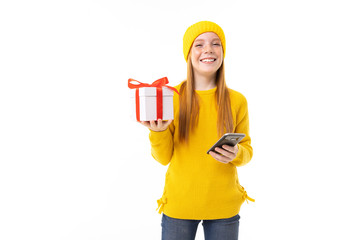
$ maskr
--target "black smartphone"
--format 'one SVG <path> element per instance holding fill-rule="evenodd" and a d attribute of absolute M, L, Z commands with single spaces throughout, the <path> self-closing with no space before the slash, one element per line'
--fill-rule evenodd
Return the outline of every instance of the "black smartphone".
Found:
<path fill-rule="evenodd" d="M 210 151 L 215 151 L 215 148 L 218 147 L 222 148 L 222 145 L 225 145 L 234 146 L 240 142 L 246 135 L 242 133 L 226 133 L 210 148 L 207 152 L 208 155 Z"/>

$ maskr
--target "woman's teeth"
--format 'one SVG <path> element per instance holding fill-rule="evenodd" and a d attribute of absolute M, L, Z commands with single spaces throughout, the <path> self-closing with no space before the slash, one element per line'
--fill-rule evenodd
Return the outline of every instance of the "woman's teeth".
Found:
<path fill-rule="evenodd" d="M 199 60 L 202 62 L 213 62 L 217 59 L 201 59 L 203 60 Z"/>

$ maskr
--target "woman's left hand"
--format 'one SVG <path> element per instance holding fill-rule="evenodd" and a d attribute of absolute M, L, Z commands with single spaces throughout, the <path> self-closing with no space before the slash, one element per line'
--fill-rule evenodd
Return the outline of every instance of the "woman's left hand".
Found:
<path fill-rule="evenodd" d="M 234 146 L 234 147 L 227 145 L 222 145 L 222 148 L 217 147 L 216 149 L 215 147 L 216 152 L 212 151 L 209 152 L 210 155 L 216 160 L 225 164 L 229 163 L 230 162 L 237 156 L 238 150 L 239 150 L 237 145 Z M 218 154 L 219 152 L 221 154 Z M 218 153 L 216 153 L 217 151 Z"/>

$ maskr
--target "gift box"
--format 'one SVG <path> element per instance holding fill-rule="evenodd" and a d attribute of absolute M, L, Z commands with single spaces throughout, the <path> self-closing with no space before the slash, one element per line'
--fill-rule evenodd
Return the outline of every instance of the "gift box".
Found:
<path fill-rule="evenodd" d="M 174 118 L 173 103 L 173 98 L 174 90 L 178 95 L 178 91 L 174 88 L 170 86 L 166 86 L 169 80 L 165 77 L 155 81 L 151 84 L 143 83 L 133 79 L 128 79 L 128 86 L 131 90 L 130 94 L 130 98 L 131 106 L 130 105 L 132 119 L 139 121 L 146 121 L 162 119 L 163 120 L 169 120 Z M 138 84 L 133 84 L 132 82 L 136 82 Z"/>

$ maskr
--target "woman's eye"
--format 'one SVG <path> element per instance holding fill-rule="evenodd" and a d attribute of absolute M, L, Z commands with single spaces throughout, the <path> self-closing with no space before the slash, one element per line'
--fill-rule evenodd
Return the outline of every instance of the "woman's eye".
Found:
<path fill-rule="evenodd" d="M 218 43 L 213 44 L 219 46 L 221 45 Z"/>
<path fill-rule="evenodd" d="M 198 45 L 195 45 L 195 47 L 199 47 L 203 45 L 200 44 L 196 44 Z"/>

